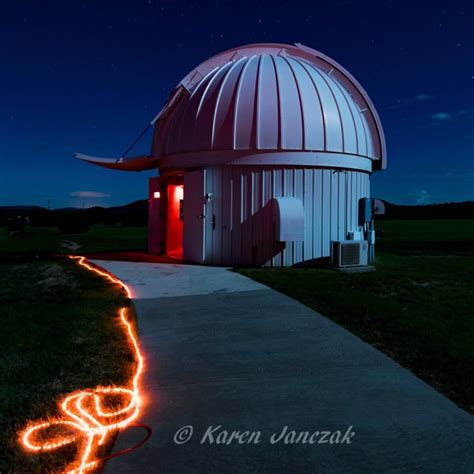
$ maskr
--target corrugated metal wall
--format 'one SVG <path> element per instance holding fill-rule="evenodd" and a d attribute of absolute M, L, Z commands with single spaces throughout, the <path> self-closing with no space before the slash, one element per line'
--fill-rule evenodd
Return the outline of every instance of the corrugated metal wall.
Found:
<path fill-rule="evenodd" d="M 205 181 L 205 193 L 213 193 L 213 199 L 206 204 L 205 249 L 205 263 L 213 265 L 258 265 L 289 266 L 302 261 L 323 257 L 330 255 L 330 241 L 344 239 L 348 231 L 358 230 L 357 214 L 359 198 L 370 196 L 369 174 L 364 172 L 309 168 L 266 168 L 230 166 L 224 167 L 207 168 L 203 174 Z M 302 199 L 305 213 L 305 242 L 291 242 L 284 245 L 275 242 L 271 210 L 268 204 L 272 197 L 296 197 Z"/>

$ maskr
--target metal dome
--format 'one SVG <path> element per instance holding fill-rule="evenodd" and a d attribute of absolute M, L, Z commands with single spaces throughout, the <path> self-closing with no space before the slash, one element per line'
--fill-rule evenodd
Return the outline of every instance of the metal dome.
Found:
<path fill-rule="evenodd" d="M 160 158 L 162 168 L 188 166 L 196 163 L 210 165 L 224 163 L 250 155 L 284 152 L 312 152 L 353 155 L 372 159 L 374 169 L 385 168 L 385 146 L 382 128 L 375 109 L 367 95 L 355 79 L 336 62 L 316 51 L 301 45 L 258 44 L 236 48 L 217 55 L 203 63 L 186 76 L 173 92 L 156 121 L 152 152 L 153 157 Z M 299 165 L 298 160 L 293 153 L 292 164 Z"/>

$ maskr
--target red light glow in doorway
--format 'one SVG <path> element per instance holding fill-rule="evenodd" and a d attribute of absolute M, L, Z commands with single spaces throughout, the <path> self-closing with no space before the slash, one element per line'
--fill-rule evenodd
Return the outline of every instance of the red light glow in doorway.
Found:
<path fill-rule="evenodd" d="M 177 258 L 181 258 L 183 249 L 183 203 L 184 189 L 182 185 L 170 185 L 166 186 L 168 191 L 167 198 L 167 219 L 166 223 L 167 227 L 166 238 L 166 252 L 167 254 Z"/>

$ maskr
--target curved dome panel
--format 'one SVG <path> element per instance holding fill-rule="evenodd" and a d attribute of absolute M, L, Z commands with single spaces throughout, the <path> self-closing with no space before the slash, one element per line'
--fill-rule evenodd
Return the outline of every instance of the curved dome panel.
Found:
<path fill-rule="evenodd" d="M 303 46 L 273 45 L 251 45 L 222 53 L 200 65 L 180 83 L 177 90 L 184 90 L 176 101 L 174 94 L 156 123 L 152 154 L 156 157 L 165 158 L 164 163 L 172 164 L 174 155 L 189 153 L 230 152 L 248 153 L 293 151 L 302 152 L 327 152 L 361 156 L 373 160 L 375 169 L 385 168 L 385 146 L 382 129 L 374 107 L 361 87 L 343 68 L 329 58 Z M 213 164 L 210 157 L 208 165 Z"/>

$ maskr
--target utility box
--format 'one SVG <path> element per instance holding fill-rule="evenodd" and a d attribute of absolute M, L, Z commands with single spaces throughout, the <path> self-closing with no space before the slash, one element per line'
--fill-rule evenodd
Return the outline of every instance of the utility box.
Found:
<path fill-rule="evenodd" d="M 362 224 L 368 223 L 372 221 L 374 216 L 374 199 L 365 197 L 360 199 L 359 200 L 359 225 L 364 225 Z"/>

